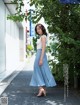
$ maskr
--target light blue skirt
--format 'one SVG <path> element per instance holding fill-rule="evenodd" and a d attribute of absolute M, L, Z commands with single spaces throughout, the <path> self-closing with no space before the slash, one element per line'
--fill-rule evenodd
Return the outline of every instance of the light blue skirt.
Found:
<path fill-rule="evenodd" d="M 51 87 L 56 86 L 56 83 L 54 77 L 51 72 L 48 64 L 46 53 L 44 55 L 43 59 L 43 63 L 40 67 L 39 65 L 39 61 L 41 53 L 42 50 L 40 49 L 37 50 L 35 61 L 34 64 L 34 69 L 30 83 L 30 86 L 42 86 Z"/>

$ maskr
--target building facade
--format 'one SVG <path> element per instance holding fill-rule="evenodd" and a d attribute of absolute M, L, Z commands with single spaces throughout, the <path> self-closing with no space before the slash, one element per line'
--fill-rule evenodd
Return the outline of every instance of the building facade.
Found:
<path fill-rule="evenodd" d="M 15 69 L 16 70 L 17 67 L 21 65 L 21 63 L 24 63 L 25 61 L 26 55 L 25 40 L 26 40 L 25 37 L 25 32 L 24 25 L 22 23 L 14 22 L 11 20 L 7 20 L 8 13 L 9 14 L 13 14 L 15 12 L 14 5 L 9 4 L 7 3 L 11 0 L 0 0 L 0 80 L 1 80 L 12 73 Z"/>

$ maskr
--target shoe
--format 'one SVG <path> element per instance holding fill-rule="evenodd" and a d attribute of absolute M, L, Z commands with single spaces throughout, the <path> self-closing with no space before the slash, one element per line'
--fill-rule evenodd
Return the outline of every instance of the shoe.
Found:
<path fill-rule="evenodd" d="M 41 97 L 46 96 L 46 91 L 43 89 L 41 89 L 38 94 L 37 97 Z"/>
<path fill-rule="evenodd" d="M 43 94 L 45 97 L 46 95 L 46 91 L 44 89 Z"/>

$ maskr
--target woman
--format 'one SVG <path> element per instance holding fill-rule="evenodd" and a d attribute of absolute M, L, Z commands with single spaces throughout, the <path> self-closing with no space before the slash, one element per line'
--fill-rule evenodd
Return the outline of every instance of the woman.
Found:
<path fill-rule="evenodd" d="M 51 73 L 48 63 L 45 50 L 46 49 L 47 35 L 45 28 L 42 24 L 37 24 L 35 28 L 36 35 L 37 33 L 40 37 L 37 41 L 37 51 L 35 60 L 34 65 L 34 71 L 31 79 L 30 86 L 35 86 L 39 87 L 39 92 L 37 96 L 39 97 L 44 96 L 46 96 L 46 87 L 51 87 L 56 86 L 56 83 L 52 74 Z"/>

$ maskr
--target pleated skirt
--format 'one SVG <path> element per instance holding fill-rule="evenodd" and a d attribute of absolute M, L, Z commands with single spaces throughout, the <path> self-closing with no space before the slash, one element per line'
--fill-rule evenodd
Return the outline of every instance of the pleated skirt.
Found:
<path fill-rule="evenodd" d="M 39 87 L 40 86 L 51 87 L 56 86 L 56 82 L 53 75 L 52 74 L 49 67 L 47 59 L 46 53 L 44 53 L 43 62 L 43 63 L 40 67 L 39 62 L 41 54 L 41 51 L 43 50 L 39 49 L 37 51 L 35 60 L 34 65 L 34 71 L 33 71 L 30 83 L 30 86 L 35 86 Z"/>

